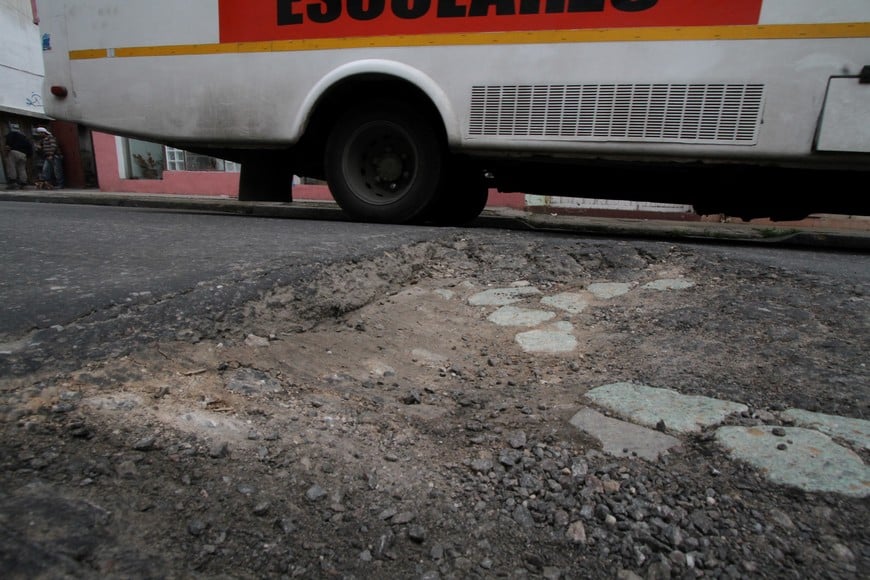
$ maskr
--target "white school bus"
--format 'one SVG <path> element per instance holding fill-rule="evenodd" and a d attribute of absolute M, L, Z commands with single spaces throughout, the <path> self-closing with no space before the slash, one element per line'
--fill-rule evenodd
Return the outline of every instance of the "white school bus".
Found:
<path fill-rule="evenodd" d="M 691 204 L 698 212 L 748 217 L 796 218 L 815 212 L 870 214 L 870 0 L 190 0 L 178 1 L 38 0 L 45 61 L 45 108 L 48 115 L 102 130 L 241 162 L 240 199 L 289 200 L 292 174 L 325 179 L 335 200 L 353 219 L 398 223 L 464 223 L 479 215 L 490 189 L 568 196 Z"/>

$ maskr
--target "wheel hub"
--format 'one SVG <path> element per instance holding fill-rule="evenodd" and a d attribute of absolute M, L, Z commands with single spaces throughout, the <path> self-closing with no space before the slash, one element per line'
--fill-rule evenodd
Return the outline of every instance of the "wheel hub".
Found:
<path fill-rule="evenodd" d="M 394 152 L 387 152 L 374 160 L 375 175 L 377 180 L 383 182 L 395 182 L 400 178 L 403 172 L 403 163 L 401 157 Z"/>

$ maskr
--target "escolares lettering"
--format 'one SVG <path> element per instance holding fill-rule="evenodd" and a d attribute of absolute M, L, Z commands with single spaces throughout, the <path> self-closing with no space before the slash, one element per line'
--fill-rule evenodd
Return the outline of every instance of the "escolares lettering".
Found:
<path fill-rule="evenodd" d="M 439 18 L 454 18 L 496 16 L 600 12 L 604 11 L 608 0 L 308 0 L 277 0 L 277 21 L 280 26 L 302 24 L 307 21 L 317 23 L 329 23 L 341 18 L 344 13 L 352 20 L 365 21 L 376 19 L 387 12 L 401 19 L 417 19 L 433 12 Z M 659 0 L 609 0 L 614 9 L 625 12 L 636 12 L 646 10 L 656 5 Z"/>

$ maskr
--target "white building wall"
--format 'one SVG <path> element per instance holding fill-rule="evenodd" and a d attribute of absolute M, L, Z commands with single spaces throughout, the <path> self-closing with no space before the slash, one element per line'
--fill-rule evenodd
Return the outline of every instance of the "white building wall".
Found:
<path fill-rule="evenodd" d="M 0 111 L 10 113 L 44 118 L 42 87 L 44 72 L 42 49 L 42 41 L 38 25 L 34 21 L 33 7 L 35 3 L 30 0 L 0 0 Z"/>
<path fill-rule="evenodd" d="M 526 206 L 534 208 L 568 209 L 587 210 L 600 210 L 634 212 L 685 213 L 692 213 L 692 206 L 639 201 L 608 200 L 554 196 L 526 195 Z"/>

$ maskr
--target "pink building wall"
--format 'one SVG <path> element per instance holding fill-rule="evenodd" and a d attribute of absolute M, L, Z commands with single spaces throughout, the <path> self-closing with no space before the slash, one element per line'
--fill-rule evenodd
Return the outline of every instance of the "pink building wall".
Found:
<path fill-rule="evenodd" d="M 115 136 L 92 131 L 92 137 L 99 189 L 105 192 L 117 192 L 195 195 L 226 197 L 238 197 L 239 174 L 231 172 L 219 172 L 163 171 L 163 179 L 127 179 L 120 176 Z"/>
<path fill-rule="evenodd" d="M 105 192 L 119 192 L 157 194 L 168 194 L 238 198 L 239 173 L 218 171 L 163 171 L 163 179 L 127 179 L 120 176 L 115 136 L 94 131 L 92 137 L 99 189 Z M 303 184 L 293 186 L 293 199 L 298 200 L 329 201 L 333 199 L 326 186 Z M 525 195 L 521 193 L 500 193 L 491 189 L 487 207 L 525 208 Z"/>

